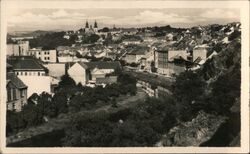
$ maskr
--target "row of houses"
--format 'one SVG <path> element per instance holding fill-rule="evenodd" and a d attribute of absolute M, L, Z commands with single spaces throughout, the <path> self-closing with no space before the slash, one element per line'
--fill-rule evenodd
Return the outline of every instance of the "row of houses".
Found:
<path fill-rule="evenodd" d="M 122 59 L 124 60 L 126 64 L 131 65 L 129 64 L 134 64 L 133 67 L 138 67 L 138 69 L 145 71 L 151 72 L 151 68 L 154 67 L 157 69 L 157 73 L 169 76 L 176 74 L 176 75 L 184 71 L 188 68 L 196 68 L 196 70 L 200 66 L 204 64 L 208 57 L 207 47 L 203 46 L 197 46 L 191 49 L 189 48 L 181 49 L 177 49 L 170 46 L 169 44 L 165 43 L 161 43 L 157 44 L 153 44 L 152 46 L 132 45 L 129 46 L 124 49 L 125 51 Z"/>
<path fill-rule="evenodd" d="M 6 75 L 7 83 L 6 87 L 7 95 L 7 109 L 10 110 L 21 111 L 23 105 L 27 103 L 27 99 L 34 93 L 41 94 L 39 93 L 45 92 L 53 94 L 60 81 L 62 76 L 67 74 L 74 80 L 76 84 L 80 83 L 85 86 L 89 86 L 93 87 L 97 85 L 105 86 L 107 84 L 116 83 L 118 74 L 121 70 L 121 66 L 119 62 L 107 62 L 103 61 L 91 62 L 82 62 L 60 63 L 49 63 L 45 64 L 40 61 L 32 56 L 12 56 L 7 58 L 7 77 Z"/>

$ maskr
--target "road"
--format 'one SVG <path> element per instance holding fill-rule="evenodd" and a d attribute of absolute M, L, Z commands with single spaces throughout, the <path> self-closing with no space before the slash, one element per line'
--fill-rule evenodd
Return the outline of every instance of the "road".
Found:
<path fill-rule="evenodd" d="M 146 72 L 142 72 L 134 70 L 130 70 L 126 69 L 125 72 L 130 74 L 134 76 L 138 79 L 149 83 L 153 85 L 161 86 L 170 90 L 171 90 L 172 86 L 172 85 L 175 81 L 174 78 L 170 77 L 161 76 L 153 73 Z"/>
<path fill-rule="evenodd" d="M 112 107 L 110 104 L 108 105 L 103 106 L 99 108 L 95 109 L 81 111 L 73 114 L 62 114 L 60 115 L 56 118 L 51 119 L 46 123 L 42 125 L 26 129 L 23 131 L 11 136 L 7 137 L 6 143 L 7 145 L 11 143 L 19 142 L 30 138 L 35 136 L 51 132 L 51 131 L 58 130 L 62 129 L 70 124 L 71 118 L 69 117 L 74 116 L 82 116 L 87 113 L 94 113 L 98 112 L 105 111 L 109 113 L 114 113 L 125 108 L 131 107 L 135 106 L 139 102 L 147 97 L 146 93 L 140 89 L 138 89 L 137 95 L 133 96 L 122 96 L 122 98 L 118 98 L 119 101 L 117 103 L 117 108 Z"/>

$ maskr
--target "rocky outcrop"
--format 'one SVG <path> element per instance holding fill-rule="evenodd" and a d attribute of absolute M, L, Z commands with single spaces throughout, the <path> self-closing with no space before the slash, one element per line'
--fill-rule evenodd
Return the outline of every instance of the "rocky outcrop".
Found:
<path fill-rule="evenodd" d="M 217 116 L 210 114 L 205 113 L 204 111 L 200 111 L 196 118 L 195 118 L 191 121 L 183 123 L 182 123 L 171 129 L 170 130 L 167 134 L 162 137 L 161 141 L 156 144 L 156 146 L 198 146 L 202 143 L 210 139 L 221 125 L 225 122 L 227 118 L 222 116 Z"/>

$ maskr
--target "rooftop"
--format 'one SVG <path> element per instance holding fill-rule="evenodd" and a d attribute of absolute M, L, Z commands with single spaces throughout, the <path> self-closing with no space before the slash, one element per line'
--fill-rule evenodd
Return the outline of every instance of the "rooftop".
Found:
<path fill-rule="evenodd" d="M 13 66 L 13 70 L 42 70 L 42 71 L 47 69 L 40 64 L 39 63 L 36 59 L 31 56 L 20 56 L 14 57 L 14 56 L 7 59 L 7 63 Z"/>
<path fill-rule="evenodd" d="M 90 62 L 84 63 L 89 69 L 99 68 L 100 69 L 121 69 L 121 66 L 119 62 L 117 61 L 110 62 L 102 61 L 98 61 L 94 62 Z"/>
<path fill-rule="evenodd" d="M 10 82 L 15 86 L 20 89 L 23 88 L 27 88 L 27 86 L 14 74 L 16 73 L 11 72 L 9 73 L 7 73 L 7 84 Z"/>

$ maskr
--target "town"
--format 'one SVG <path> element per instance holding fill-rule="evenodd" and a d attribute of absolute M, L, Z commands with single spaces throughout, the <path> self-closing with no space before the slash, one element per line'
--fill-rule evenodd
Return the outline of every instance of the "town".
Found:
<path fill-rule="evenodd" d="M 238 105 L 239 93 L 231 93 L 238 90 L 238 73 L 233 74 L 235 80 L 230 78 L 229 72 L 240 67 L 236 58 L 240 52 L 235 52 L 240 49 L 238 45 L 241 41 L 241 23 L 234 22 L 223 25 L 215 24 L 185 28 L 174 28 L 169 25 L 157 27 L 125 28 L 113 26 L 109 27 L 99 27 L 98 20 L 89 21 L 85 20 L 81 28 L 75 31 L 49 32 L 34 35 L 16 36 L 8 34 L 7 39 L 6 81 L 7 119 L 7 140 L 9 144 L 27 139 L 32 135 L 25 135 L 25 131 L 31 133 L 30 129 L 35 128 L 33 136 L 53 131 L 69 125 L 75 125 L 73 132 L 90 131 L 91 135 L 85 133 L 78 143 L 78 137 L 68 130 L 62 146 L 174 146 L 182 146 L 181 139 L 181 127 L 184 130 L 193 129 L 195 122 L 210 120 L 209 122 L 218 125 L 213 128 L 201 126 L 194 132 L 193 141 L 186 141 L 184 145 L 201 146 L 207 141 L 207 135 L 215 132 L 225 120 L 225 114 L 230 112 L 232 106 Z M 153 120 L 144 122 L 151 128 L 144 128 L 133 123 L 133 117 Z M 86 114 L 88 118 L 78 120 L 83 123 L 89 123 L 89 127 L 69 123 Z M 93 130 L 104 134 L 95 135 L 91 130 L 91 118 L 97 118 L 96 123 L 101 125 L 93 126 Z M 121 138 L 114 140 L 106 136 L 101 140 L 101 136 L 106 133 L 111 136 L 115 134 Z M 223 86 L 222 81 L 227 83 L 230 90 L 221 90 L 219 86 Z M 112 115 L 108 118 L 101 114 L 101 109 Z M 226 103 L 219 105 L 215 103 L 227 98 Z M 179 135 L 179 140 L 173 137 L 173 132 Z M 47 124 L 46 131 L 38 129 Z M 112 121 L 108 125 L 99 121 Z M 129 140 L 129 134 L 133 134 L 133 141 Z M 146 109 L 145 113 L 141 113 L 140 107 Z M 98 113 L 101 115 L 92 117 L 93 113 Z M 223 74 L 224 78 L 220 78 L 218 74 Z M 132 109 L 138 107 L 138 112 Z M 132 132 L 138 129 L 137 134 Z M 221 95 L 213 96 L 219 92 Z M 118 131 L 112 131 L 115 127 Z M 222 113 L 221 108 L 226 110 Z M 215 112 L 219 114 L 214 117 Z M 151 110 L 146 110 L 148 106 Z M 69 116 L 74 118 L 69 120 Z M 169 132 L 163 137 L 165 132 Z M 116 122 L 120 125 L 115 126 Z M 144 137 L 145 133 L 149 136 Z M 56 122 L 60 120 L 64 122 Z"/>

